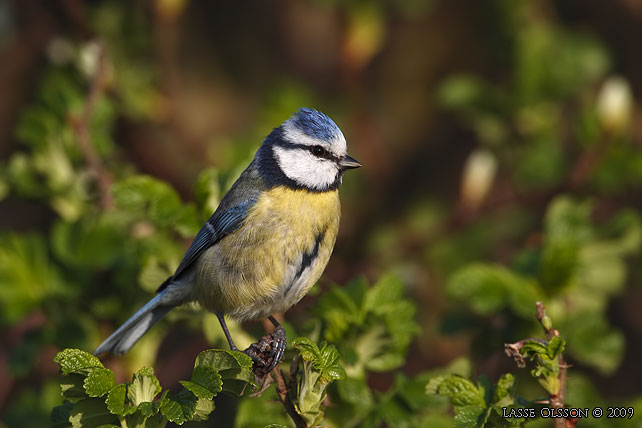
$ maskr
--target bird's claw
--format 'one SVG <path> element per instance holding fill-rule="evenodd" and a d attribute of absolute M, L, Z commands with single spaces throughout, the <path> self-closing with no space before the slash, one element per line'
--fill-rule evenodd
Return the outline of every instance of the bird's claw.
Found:
<path fill-rule="evenodd" d="M 282 326 L 277 326 L 274 331 L 262 337 L 258 342 L 251 345 L 242 352 L 251 357 L 254 362 L 253 371 L 258 378 L 263 378 L 275 368 L 283 358 L 287 343 L 285 331 Z"/>

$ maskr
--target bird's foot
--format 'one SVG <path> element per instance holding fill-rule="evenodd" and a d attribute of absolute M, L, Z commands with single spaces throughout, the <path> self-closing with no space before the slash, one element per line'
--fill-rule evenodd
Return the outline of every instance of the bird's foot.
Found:
<path fill-rule="evenodd" d="M 282 326 L 279 325 L 270 333 L 262 337 L 258 342 L 251 345 L 246 349 L 242 351 L 253 359 L 254 363 L 253 369 L 255 376 L 262 379 L 276 367 L 283 358 L 287 343 L 285 331 Z"/>

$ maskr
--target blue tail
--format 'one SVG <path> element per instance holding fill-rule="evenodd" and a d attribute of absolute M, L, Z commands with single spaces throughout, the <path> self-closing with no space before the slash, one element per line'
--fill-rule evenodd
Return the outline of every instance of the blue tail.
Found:
<path fill-rule="evenodd" d="M 94 350 L 94 356 L 108 351 L 115 355 L 121 355 L 127 352 L 149 329 L 166 315 L 175 305 L 171 304 L 167 306 L 167 302 L 162 302 L 167 299 L 166 290 L 163 290 L 140 309 L 102 343 Z"/>

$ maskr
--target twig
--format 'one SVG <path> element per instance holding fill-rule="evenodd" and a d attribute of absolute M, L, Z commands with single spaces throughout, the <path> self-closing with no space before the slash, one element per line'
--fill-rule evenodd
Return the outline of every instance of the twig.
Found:
<path fill-rule="evenodd" d="M 283 405 L 289 415 L 294 422 L 297 428 L 307 428 L 307 424 L 296 410 L 294 405 L 290 398 L 283 373 L 278 365 L 271 373 L 276 381 L 276 389 L 279 400 Z"/>
<path fill-rule="evenodd" d="M 90 89 L 86 99 L 82 114 L 78 117 L 71 117 L 70 120 L 76 135 L 78 143 L 85 159 L 96 177 L 99 188 L 100 200 L 100 204 L 103 209 L 109 209 L 113 207 L 114 203 L 110 192 L 110 188 L 113 181 L 111 174 L 105 169 L 91 142 L 90 131 L 91 121 L 95 105 L 98 97 L 104 92 L 106 71 L 106 58 L 104 46 L 100 42 L 96 42 L 97 56 L 96 66 L 92 77 Z"/>
<path fill-rule="evenodd" d="M 552 408 L 557 409 L 562 409 L 564 405 L 566 389 L 567 371 L 567 365 L 563 358 L 562 353 L 558 354 L 559 372 L 558 376 L 559 384 L 559 392 L 550 396 L 550 403 Z M 554 337 L 559 335 L 559 331 L 552 328 L 552 323 L 546 314 L 546 310 L 544 306 L 541 302 L 536 302 L 537 312 L 536 317 L 544 329 L 547 339 L 550 340 Z M 571 428 L 575 426 L 576 421 L 572 419 L 556 418 L 554 421 L 554 428 Z"/>

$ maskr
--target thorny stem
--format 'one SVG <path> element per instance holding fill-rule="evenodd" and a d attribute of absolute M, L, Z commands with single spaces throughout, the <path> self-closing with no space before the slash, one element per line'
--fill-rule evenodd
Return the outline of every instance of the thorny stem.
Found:
<path fill-rule="evenodd" d="M 278 365 L 272 372 L 271 374 L 276 381 L 276 389 L 279 400 L 283 405 L 285 409 L 295 424 L 297 428 L 307 428 L 307 424 L 299 414 L 290 398 L 289 393 L 283 373 Z"/>
<path fill-rule="evenodd" d="M 106 67 L 106 57 L 104 45 L 99 42 L 95 42 L 97 47 L 97 61 L 96 68 L 92 77 L 90 89 L 82 112 L 79 117 L 71 117 L 70 120 L 76 135 L 79 145 L 84 157 L 93 173 L 96 177 L 99 188 L 100 200 L 101 207 L 105 209 L 113 208 L 114 202 L 110 192 L 110 188 L 113 181 L 111 174 L 105 169 L 91 142 L 90 130 L 92 117 L 96 101 L 103 92 L 105 87 Z"/>
<path fill-rule="evenodd" d="M 562 352 L 558 355 L 559 369 L 558 379 L 560 387 L 558 393 L 550 396 L 550 406 L 555 409 L 560 409 L 564 407 L 566 389 L 567 369 L 567 365 L 563 358 Z M 550 340 L 554 337 L 559 335 L 559 331 L 552 328 L 550 321 L 546 314 L 546 310 L 543 304 L 539 300 L 536 304 L 537 310 L 536 317 L 544 329 L 547 339 Z M 576 420 L 572 419 L 556 418 L 554 421 L 554 428 L 571 428 L 575 426 Z"/>
<path fill-rule="evenodd" d="M 295 406 L 290 397 L 289 391 L 296 387 L 296 377 L 298 370 L 298 356 L 295 356 L 291 364 L 290 371 L 290 381 L 286 383 L 286 379 L 279 365 L 274 368 L 270 374 L 276 383 L 276 390 L 279 400 L 282 404 L 290 417 L 294 422 L 297 428 L 307 428 L 307 425 L 301 416 L 297 411 Z M 267 332 L 275 328 L 267 318 L 263 322 L 263 326 Z"/>

